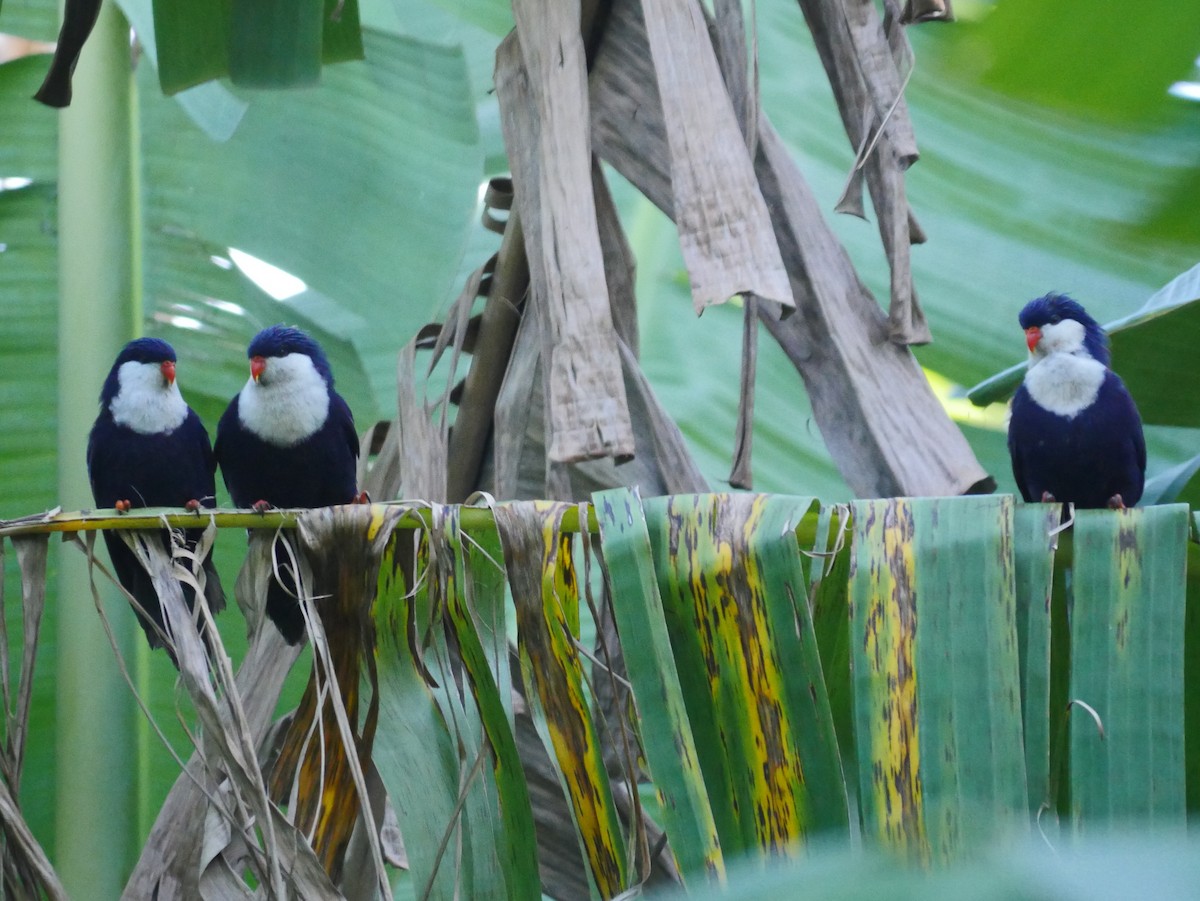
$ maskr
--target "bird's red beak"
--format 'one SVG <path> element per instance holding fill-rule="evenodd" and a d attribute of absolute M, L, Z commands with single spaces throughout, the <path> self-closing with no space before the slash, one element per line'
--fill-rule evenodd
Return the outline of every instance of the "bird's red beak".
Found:
<path fill-rule="evenodd" d="M 265 370 L 267 365 L 266 360 L 263 356 L 256 356 L 250 359 L 250 369 L 253 380 L 257 382 L 262 374 Z"/>
<path fill-rule="evenodd" d="M 174 383 L 176 376 L 176 362 L 168 360 L 161 363 L 161 371 L 166 382 L 169 386 Z"/>
<path fill-rule="evenodd" d="M 1025 329 L 1026 339 L 1028 348 L 1031 353 L 1034 351 L 1042 336 L 1042 332 L 1040 328 L 1036 326 Z"/>

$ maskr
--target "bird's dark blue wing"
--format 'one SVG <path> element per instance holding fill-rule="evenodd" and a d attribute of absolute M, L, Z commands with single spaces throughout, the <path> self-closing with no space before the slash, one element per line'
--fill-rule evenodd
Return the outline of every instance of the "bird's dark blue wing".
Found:
<path fill-rule="evenodd" d="M 237 422 L 239 395 L 234 395 L 218 422 L 215 441 L 212 448 L 215 462 L 217 467 L 221 467 L 225 440 L 231 429 Z"/>
<path fill-rule="evenodd" d="M 1132 506 L 1139 501 L 1144 490 L 1146 459 L 1146 447 L 1141 419 L 1135 403 L 1119 376 L 1110 371 L 1107 375 L 1092 409 L 1103 409 L 1105 413 L 1104 425 L 1107 436 L 1105 445 L 1110 447 L 1112 467 L 1108 489 L 1111 497 L 1119 494 L 1126 506 Z"/>
<path fill-rule="evenodd" d="M 330 417 L 340 424 L 341 433 L 354 458 L 357 459 L 360 451 L 359 440 L 350 408 L 343 398 L 336 392 L 331 392 Z"/>
<path fill-rule="evenodd" d="M 191 497 L 185 498 L 183 504 L 192 499 L 200 501 L 202 505 L 210 508 L 215 506 L 215 458 L 208 434 L 196 413 L 189 408 L 187 416 L 183 424 L 169 436 L 164 452 L 177 468 L 178 474 L 177 486 L 184 493 L 192 492 Z"/>
<path fill-rule="evenodd" d="M 1037 411 L 1029 408 L 1036 406 L 1023 384 L 1017 389 L 1012 402 L 1008 434 L 1008 443 L 1014 479 L 1022 498 L 1027 502 L 1041 501 L 1041 491 L 1034 495 L 1027 471 L 1026 458 L 1036 444 L 1036 440 L 1031 434 L 1032 419 L 1036 418 Z"/>
<path fill-rule="evenodd" d="M 252 479 L 253 471 L 253 448 L 247 447 L 248 439 L 252 437 L 241 425 L 238 414 L 239 395 L 235 395 L 227 407 L 218 423 L 217 438 L 214 447 L 214 455 L 224 482 L 235 505 L 246 508 L 262 498 L 249 496 L 253 491 Z"/>
<path fill-rule="evenodd" d="M 86 465 L 94 500 L 98 506 L 105 507 L 112 506 L 112 502 L 117 499 L 113 494 L 112 481 L 111 449 L 112 443 L 109 436 L 115 425 L 107 414 L 102 414 L 96 421 L 89 435 L 86 457 Z"/>

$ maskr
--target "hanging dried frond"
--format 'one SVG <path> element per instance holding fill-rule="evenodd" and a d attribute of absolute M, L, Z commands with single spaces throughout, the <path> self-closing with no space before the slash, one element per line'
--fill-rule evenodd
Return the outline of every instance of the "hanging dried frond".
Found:
<path fill-rule="evenodd" d="M 760 117 L 755 169 L 797 301 L 797 314 L 781 319 L 777 305 L 762 302 L 759 316 L 804 378 L 815 418 L 831 454 L 853 491 L 860 496 L 929 495 L 959 494 L 987 484 L 988 477 L 957 427 L 949 420 L 910 352 L 887 341 L 888 321 L 859 278 L 850 259 L 822 215 L 820 207 L 768 117 Z M 592 137 L 595 150 L 668 214 L 673 213 L 668 137 L 644 24 L 636 0 L 617 0 L 609 16 L 607 36 L 594 65 L 591 82 Z"/>
<path fill-rule="evenodd" d="M 672 193 L 671 211 L 679 231 L 684 259 L 688 269 L 696 312 L 711 304 L 722 303 L 738 293 L 752 292 L 786 307 L 794 306 L 792 290 L 741 128 L 750 120 L 749 108 L 740 121 L 726 89 L 700 4 L 642 0 L 642 19 L 665 127 Z"/>
<path fill-rule="evenodd" d="M 587 68 L 580 28 L 579 7 L 546 0 L 520 0 L 513 5 L 518 28 L 497 50 L 496 86 L 529 262 L 533 307 L 542 323 L 547 370 L 548 456 L 551 461 L 570 462 L 606 456 L 626 458 L 633 453 L 633 437 L 626 406 L 597 225 L 596 205 L 591 186 L 591 149 L 588 134 Z"/>
<path fill-rule="evenodd" d="M 924 239 L 906 199 L 904 172 L 919 158 L 903 92 L 913 67 L 911 46 L 894 13 L 894 3 L 889 4 L 883 23 L 872 0 L 854 0 L 850 3 L 801 0 L 801 5 L 830 80 L 848 137 L 857 154 L 837 209 L 866 218 L 861 193 L 865 179 L 878 218 L 880 234 L 892 274 L 889 314 L 889 339 L 899 344 L 926 344 L 932 339 L 915 294 L 910 262 L 909 246 Z"/>

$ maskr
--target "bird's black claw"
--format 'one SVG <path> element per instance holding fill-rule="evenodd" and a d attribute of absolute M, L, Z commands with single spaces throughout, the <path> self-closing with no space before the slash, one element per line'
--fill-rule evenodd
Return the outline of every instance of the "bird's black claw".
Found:
<path fill-rule="evenodd" d="M 368 492 L 362 491 L 355 496 L 354 503 L 359 504 L 370 504 L 371 500 Z"/>
<path fill-rule="evenodd" d="M 270 510 L 273 505 L 266 500 L 260 499 L 251 505 L 254 511 L 260 514 L 264 514 Z"/>
<path fill-rule="evenodd" d="M 188 511 L 198 514 L 201 508 L 201 505 L 199 501 L 195 499 L 190 499 L 184 504 L 184 508 Z"/>
<path fill-rule="evenodd" d="M 1107 505 L 1109 509 L 1117 511 L 1126 509 L 1127 508 L 1120 493 L 1114 495 L 1108 500 Z"/>
<path fill-rule="evenodd" d="M 1056 498 L 1048 491 L 1044 491 L 1042 495 L 1041 502 L 1044 503 L 1056 503 Z"/>
<path fill-rule="evenodd" d="M 123 514 L 128 512 L 132 506 L 131 501 L 127 499 L 120 499 L 114 502 L 114 507 L 118 513 Z"/>

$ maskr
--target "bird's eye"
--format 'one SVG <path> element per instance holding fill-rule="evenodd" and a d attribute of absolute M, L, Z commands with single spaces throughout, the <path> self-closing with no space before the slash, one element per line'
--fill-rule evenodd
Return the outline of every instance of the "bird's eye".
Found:
<path fill-rule="evenodd" d="M 1062 321 L 1062 317 L 1058 314 L 1054 314 L 1048 320 L 1049 324 L 1054 325 L 1058 324 Z"/>

